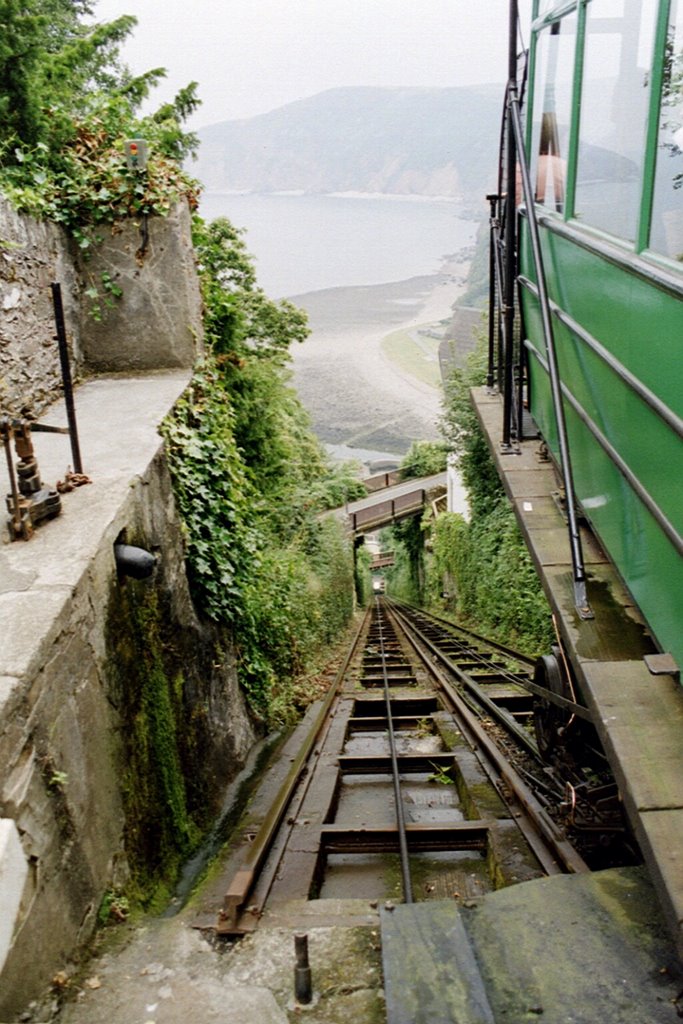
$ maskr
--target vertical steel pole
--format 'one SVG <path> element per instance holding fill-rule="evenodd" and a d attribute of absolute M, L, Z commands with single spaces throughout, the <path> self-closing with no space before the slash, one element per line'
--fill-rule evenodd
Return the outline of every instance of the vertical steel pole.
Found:
<path fill-rule="evenodd" d="M 517 59 L 518 7 L 517 0 L 510 0 L 509 15 L 507 115 L 506 156 L 507 165 L 506 172 L 505 243 L 504 318 L 504 339 L 505 345 L 504 360 L 503 413 L 503 449 L 510 449 L 512 428 L 514 317 L 514 303 L 516 274 L 516 148 L 510 113 L 510 102 L 517 92 Z"/>
<path fill-rule="evenodd" d="M 488 365 L 486 385 L 489 390 L 493 389 L 495 375 L 495 339 L 496 317 L 496 264 L 495 253 L 496 237 L 495 224 L 497 212 L 498 195 L 491 194 L 486 196 L 490 206 L 490 231 L 489 254 L 489 306 L 488 329 Z"/>
<path fill-rule="evenodd" d="M 83 471 L 79 443 L 72 382 L 61 292 L 61 287 L 59 283 L 52 283 L 51 287 L 52 293 L 60 360 L 72 455 L 75 473 L 82 475 Z"/>
<path fill-rule="evenodd" d="M 308 935 L 304 933 L 296 933 L 294 937 L 296 961 L 295 968 L 295 997 L 298 1003 L 308 1005 L 312 998 L 312 975 L 309 961 L 308 942 Z"/>

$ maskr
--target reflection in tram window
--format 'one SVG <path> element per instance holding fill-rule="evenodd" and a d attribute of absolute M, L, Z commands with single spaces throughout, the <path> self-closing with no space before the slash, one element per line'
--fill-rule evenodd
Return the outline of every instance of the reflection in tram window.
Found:
<path fill-rule="evenodd" d="M 650 92 L 650 75 L 657 5 L 636 0 L 594 0 L 587 9 L 587 34 L 585 47 L 575 209 L 576 217 L 588 224 L 630 241 L 636 238 L 642 185 L 646 130 Z"/>
<path fill-rule="evenodd" d="M 683 262 L 683 0 L 672 4 L 672 16 L 667 43 L 664 70 L 664 77 L 657 149 L 653 208 L 651 224 L 650 248 Z"/>
<path fill-rule="evenodd" d="M 532 144 L 532 179 L 535 183 L 535 197 L 538 202 L 561 213 L 564 209 L 566 164 L 570 123 L 571 93 L 576 35 L 576 14 L 554 23 L 540 35 L 537 62 L 537 84 L 534 98 Z"/>

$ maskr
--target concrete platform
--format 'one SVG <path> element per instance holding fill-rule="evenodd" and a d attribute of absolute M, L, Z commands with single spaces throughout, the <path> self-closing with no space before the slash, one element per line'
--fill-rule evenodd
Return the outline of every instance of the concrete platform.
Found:
<path fill-rule="evenodd" d="M 23 999 L 22 984 L 29 993 L 45 980 L 79 937 L 80 922 L 97 908 L 87 892 L 109 875 L 108 861 L 119 844 L 120 803 L 108 769 L 110 708 L 98 682 L 98 665 L 104 662 L 106 647 L 104 628 L 106 599 L 115 570 L 113 544 L 128 522 L 121 510 L 136 503 L 130 497 L 137 488 L 151 494 L 149 467 L 162 443 L 156 427 L 188 383 L 189 371 L 98 379 L 80 386 L 75 393 L 83 465 L 92 482 L 62 496 L 62 514 L 37 528 L 31 540 L 9 541 L 4 500 L 0 514 L 0 795 L 5 818 L 0 819 L 0 972 L 0 1002 Z M 33 433 L 34 445 L 42 481 L 49 489 L 65 477 L 72 455 L 67 435 Z M 69 817 L 59 808 L 45 767 L 53 756 L 58 758 L 60 774 L 68 785 Z M 40 422 L 58 426 L 67 425 L 63 403 L 48 409 Z M 72 920 L 69 882 L 75 875 L 87 879 L 83 891 L 74 886 L 73 902 L 78 908 Z M 0 496 L 10 491 L 7 469 L 0 471 Z M 69 842 L 63 841 L 63 820 L 69 821 Z M 94 813 L 103 814 L 103 821 L 93 825 Z M 47 921 L 61 922 L 58 931 Z M 163 506 L 158 522 L 165 522 Z"/>
<path fill-rule="evenodd" d="M 534 1020 L 551 1024 L 675 1024 L 680 1006 L 683 974 L 648 878 L 642 868 L 614 869 L 589 875 L 553 876 L 485 895 L 471 908 L 460 908 L 454 903 L 402 905 L 382 914 L 382 942 L 388 1024 L 520 1024 Z"/>
<path fill-rule="evenodd" d="M 643 658 L 655 650 L 644 621 L 614 569 L 587 528 L 580 529 L 588 577 L 588 597 L 596 617 L 581 621 L 574 606 L 570 551 L 566 525 L 551 495 L 559 488 L 552 463 L 538 459 L 539 440 L 521 443 L 518 455 L 501 454 L 502 399 L 479 387 L 472 392 L 476 412 L 540 577 L 578 681 L 617 780 L 628 818 L 640 845 L 680 955 L 683 959 L 683 689 L 672 675 L 651 673 Z"/>
<path fill-rule="evenodd" d="M 76 410 L 84 471 L 93 482 L 62 496 L 62 515 L 38 527 L 31 540 L 10 542 L 4 523 L 6 516 L 3 500 L 0 557 L 0 711 L 14 680 L 27 675 L 44 654 L 42 643 L 47 641 L 62 608 L 98 548 L 110 521 L 128 492 L 132 478 L 148 465 L 161 443 L 157 427 L 190 380 L 188 370 L 133 376 L 100 377 L 76 388 Z M 33 441 L 43 483 L 53 489 L 58 479 L 62 479 L 72 461 L 68 435 L 33 433 Z M 41 422 L 59 427 L 68 425 L 63 402 L 50 407 L 41 417 Z M 9 492 L 9 482 L 3 453 L 2 494 Z"/>

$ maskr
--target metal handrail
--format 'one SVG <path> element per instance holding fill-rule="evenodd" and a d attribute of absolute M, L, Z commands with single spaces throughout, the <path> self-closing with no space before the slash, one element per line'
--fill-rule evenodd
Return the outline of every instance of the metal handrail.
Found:
<path fill-rule="evenodd" d="M 527 219 L 532 256 L 535 269 L 542 328 L 547 354 L 551 391 L 557 431 L 561 470 L 567 506 L 568 528 L 571 551 L 575 606 L 583 619 L 592 617 L 586 591 L 586 576 L 576 511 L 574 486 L 570 452 L 562 394 L 558 361 L 537 218 L 529 168 L 524 149 L 520 107 L 515 83 L 511 82 L 508 87 L 507 106 L 514 136 Z"/>
<path fill-rule="evenodd" d="M 566 500 L 575 605 L 580 618 L 593 618 L 587 597 L 585 568 L 576 510 L 575 493 L 561 383 L 535 203 L 524 144 L 520 102 L 517 83 L 517 59 L 516 46 L 518 22 L 518 0 L 510 0 L 509 73 L 499 151 L 499 193 L 503 187 L 502 167 L 504 151 L 506 162 L 506 205 L 504 221 L 504 261 L 500 260 L 499 246 L 500 216 L 497 206 L 503 196 L 491 197 L 491 243 L 493 250 L 490 260 L 499 275 L 500 289 L 497 321 L 503 344 L 503 367 L 498 366 L 499 383 L 502 370 L 503 414 L 502 451 L 512 452 L 514 323 L 515 319 L 515 291 L 518 286 L 517 265 L 517 222 L 516 195 L 520 176 L 527 218 L 532 257 L 536 274 L 542 330 L 547 353 L 552 400 L 557 432 L 561 471 Z M 517 435 L 521 436 L 521 418 L 522 404 L 521 392 L 517 410 Z M 489 379 L 493 378 L 493 344 L 491 339 L 489 350 Z M 523 387 L 522 358 L 520 353 L 519 388 Z M 496 297 L 496 289 L 490 288 L 491 299 Z M 495 316 L 493 306 L 489 316 Z"/>

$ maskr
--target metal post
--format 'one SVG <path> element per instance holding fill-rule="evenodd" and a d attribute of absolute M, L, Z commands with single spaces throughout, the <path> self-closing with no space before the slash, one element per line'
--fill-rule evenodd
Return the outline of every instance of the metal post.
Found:
<path fill-rule="evenodd" d="M 495 357 L 496 297 L 496 268 L 495 247 L 497 243 L 497 235 L 496 228 L 498 195 L 490 194 L 486 197 L 490 205 L 490 232 L 489 255 L 489 307 L 488 330 L 488 368 L 486 382 L 487 390 L 492 391 L 494 383 Z"/>
<path fill-rule="evenodd" d="M 295 971 L 295 997 L 298 1003 L 306 1005 L 310 1003 L 312 998 L 312 978 L 308 953 L 308 936 L 304 933 L 294 935 L 296 960 Z"/>
<path fill-rule="evenodd" d="M 56 339 L 58 343 L 65 402 L 69 427 L 69 434 L 75 474 L 82 474 L 83 472 L 79 443 L 72 382 L 60 284 L 52 282 L 51 286 L 57 334 Z"/>
<path fill-rule="evenodd" d="M 507 115 L 506 162 L 505 252 L 504 310 L 503 314 L 505 347 L 504 354 L 503 399 L 503 450 L 510 450 L 511 444 L 513 411 L 512 407 L 514 324 L 514 301 L 516 277 L 516 147 L 510 112 L 511 97 L 516 96 L 517 82 L 517 54 L 518 8 L 517 0 L 510 0 L 508 70 Z"/>

